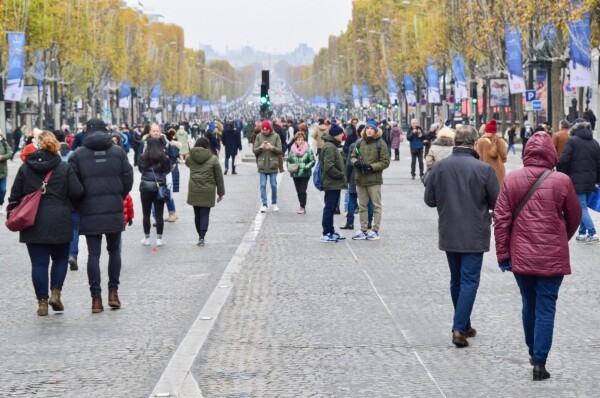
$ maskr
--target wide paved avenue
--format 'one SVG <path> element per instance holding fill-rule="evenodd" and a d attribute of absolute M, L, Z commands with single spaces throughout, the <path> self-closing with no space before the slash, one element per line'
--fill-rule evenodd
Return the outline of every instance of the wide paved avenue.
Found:
<path fill-rule="evenodd" d="M 179 217 L 178 223 L 166 223 L 164 238 L 166 245 L 157 249 L 140 245 L 142 234 L 138 171 L 132 194 L 137 217 L 123 235 L 123 266 L 119 291 L 123 308 L 92 315 L 85 265 L 87 254 L 84 237 L 80 242 L 79 271 L 69 271 L 63 291 L 64 312 L 40 318 L 35 314 L 36 300 L 30 280 L 31 267 L 25 246 L 4 227 L 0 228 L 0 288 L 4 295 L 0 309 L 0 397 L 147 397 L 151 396 L 212 397 L 595 397 L 600 390 L 599 295 L 598 246 L 570 243 L 573 274 L 565 278 L 558 303 L 554 343 L 548 363 L 552 378 L 541 383 L 533 383 L 520 318 L 520 296 L 513 275 L 499 271 L 493 251 L 486 254 L 473 319 L 478 334 L 466 349 L 457 349 L 451 342 L 452 306 L 449 293 L 449 274 L 445 254 L 437 249 L 437 212 L 423 204 L 423 184 L 410 178 L 408 146 L 403 142 L 400 162 L 393 162 L 384 174 L 383 197 L 384 211 L 380 241 L 355 241 L 321 244 L 322 195 L 310 185 L 306 216 L 296 214 L 298 204 L 292 181 L 287 173 L 280 176 L 278 213 L 260 214 L 259 178 L 253 162 L 242 164 L 237 175 L 225 175 L 226 196 L 213 210 L 205 248 L 197 247 L 192 208 L 185 203 L 189 171 L 181 166 L 181 192 L 175 195 Z M 166 379 L 183 375 L 186 383 L 163 390 Z M 102 255 L 103 296 L 106 301 L 106 251 Z M 520 168 L 521 159 L 510 154 L 507 169 Z M 9 163 L 9 188 L 20 163 Z M 176 351 L 182 342 L 198 349 Z M 336 216 L 336 227 L 344 224 L 343 216 Z M 225 303 L 222 309 L 213 305 L 221 299 Z"/>

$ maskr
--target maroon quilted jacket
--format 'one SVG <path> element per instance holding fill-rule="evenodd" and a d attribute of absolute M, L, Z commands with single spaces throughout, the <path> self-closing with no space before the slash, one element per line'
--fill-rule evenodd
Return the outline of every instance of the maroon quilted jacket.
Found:
<path fill-rule="evenodd" d="M 552 172 L 544 181 L 527 203 L 513 224 L 512 214 L 520 202 L 544 171 L 557 165 L 557 154 L 550 137 L 546 133 L 538 132 L 528 140 L 524 161 L 524 168 L 511 172 L 504 180 L 494 211 L 495 225 L 494 230 L 498 263 L 512 259 L 512 271 L 520 274 L 544 276 L 557 276 L 571 274 L 568 241 L 575 234 L 581 219 L 581 207 L 569 176 L 559 172 Z"/>

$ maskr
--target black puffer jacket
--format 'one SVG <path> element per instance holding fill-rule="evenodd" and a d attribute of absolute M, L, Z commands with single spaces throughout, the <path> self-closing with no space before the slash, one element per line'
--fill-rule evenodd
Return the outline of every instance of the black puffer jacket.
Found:
<path fill-rule="evenodd" d="M 491 215 L 489 211 L 494 209 L 499 192 L 499 187 L 494 168 L 479 160 L 479 156 L 473 149 L 462 147 L 454 147 L 452 155 L 435 163 L 428 176 L 424 199 L 426 204 L 431 207 L 437 207 L 439 218 L 438 226 L 439 238 L 439 249 L 446 252 L 469 253 L 481 253 L 489 251 L 490 245 L 490 225 Z"/>
<path fill-rule="evenodd" d="M 570 131 L 571 136 L 566 144 L 557 167 L 558 170 L 568 175 L 572 180 L 575 190 L 579 194 L 593 192 L 596 184 L 600 182 L 600 146 L 597 141 L 593 139 L 593 134 L 587 124 L 577 123 Z"/>
<path fill-rule="evenodd" d="M 141 163 L 138 164 L 138 168 L 142 175 L 140 185 L 140 192 L 157 192 L 158 188 L 156 184 L 158 182 L 161 186 L 166 185 L 167 181 L 166 176 L 170 171 L 168 167 L 166 168 L 157 163 L 152 165 L 151 167 L 147 167 Z"/>
<path fill-rule="evenodd" d="M 72 237 L 71 210 L 71 201 L 75 201 L 83 195 L 84 189 L 69 165 L 61 161 L 60 157 L 44 150 L 40 150 L 33 153 L 28 156 L 16 175 L 8 202 L 18 201 L 24 196 L 40 188 L 48 171 L 54 170 L 46 188 L 46 192 L 41 199 L 34 226 L 20 232 L 20 242 L 24 243 L 47 244 L 63 244 L 71 241 Z"/>
<path fill-rule="evenodd" d="M 131 190 L 133 183 L 133 170 L 122 148 L 112 144 L 110 133 L 101 131 L 90 131 L 85 133 L 82 147 L 76 150 L 69 158 L 69 163 L 85 188 L 85 193 L 81 200 L 77 209 L 80 214 L 80 235 L 96 235 L 120 232 L 124 230 L 123 203 L 124 199 Z"/>

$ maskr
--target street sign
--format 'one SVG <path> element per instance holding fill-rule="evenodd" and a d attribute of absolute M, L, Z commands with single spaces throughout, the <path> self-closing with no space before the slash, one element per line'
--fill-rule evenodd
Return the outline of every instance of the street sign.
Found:
<path fill-rule="evenodd" d="M 533 110 L 533 102 L 526 102 L 525 104 L 524 111 L 527 112 L 532 112 Z"/>
<path fill-rule="evenodd" d="M 536 98 L 536 91 L 534 90 L 528 90 L 525 92 L 525 96 L 526 102 L 530 102 L 535 100 Z"/>
<path fill-rule="evenodd" d="M 534 100 L 533 102 L 532 100 L 533 107 L 533 111 L 541 111 L 542 109 L 542 101 L 538 100 Z"/>

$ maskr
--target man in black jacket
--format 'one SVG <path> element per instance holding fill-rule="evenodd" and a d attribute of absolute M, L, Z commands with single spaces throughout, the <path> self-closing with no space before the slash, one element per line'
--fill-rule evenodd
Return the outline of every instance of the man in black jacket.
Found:
<path fill-rule="evenodd" d="M 451 278 L 451 296 L 455 310 L 452 331 L 452 342 L 458 347 L 468 347 L 467 337 L 474 337 L 477 331 L 471 327 L 470 319 L 479 283 L 484 251 L 488 253 L 490 246 L 490 210 L 494 209 L 499 190 L 499 185 L 493 168 L 480 160 L 474 146 L 480 136 L 474 126 L 461 126 L 457 131 L 452 155 L 435 163 L 428 176 L 424 200 L 429 207 L 436 207 L 439 215 L 439 249 L 446 252 Z"/>
<path fill-rule="evenodd" d="M 81 199 L 77 209 L 80 214 L 80 234 L 85 235 L 89 252 L 87 265 L 88 277 L 92 299 L 92 313 L 98 313 L 103 311 L 101 292 L 100 260 L 102 235 L 106 235 L 109 258 L 108 266 L 109 280 L 109 307 L 120 308 L 120 301 L 117 293 L 121 267 L 120 243 L 121 233 L 124 229 L 123 201 L 131 190 L 133 183 L 133 170 L 122 147 L 114 145 L 103 121 L 99 119 L 89 119 L 83 139 L 83 146 L 75 151 L 69 158 L 69 163 L 85 189 L 85 194 Z"/>
<path fill-rule="evenodd" d="M 594 193 L 596 184 L 600 182 L 600 146 L 593 136 L 589 122 L 582 119 L 577 119 L 569 132 L 571 136 L 566 143 L 557 166 L 557 170 L 561 171 L 568 175 L 571 179 L 582 207 L 582 219 L 580 224 L 579 233 L 576 239 L 577 242 L 591 244 L 599 243 L 600 239 L 597 235 L 593 222 L 588 212 L 587 203 L 593 193 Z"/>

